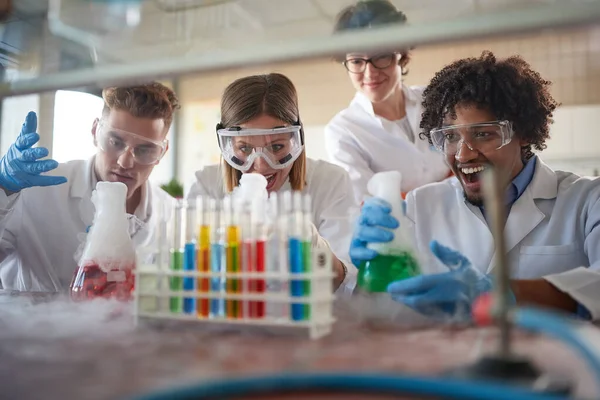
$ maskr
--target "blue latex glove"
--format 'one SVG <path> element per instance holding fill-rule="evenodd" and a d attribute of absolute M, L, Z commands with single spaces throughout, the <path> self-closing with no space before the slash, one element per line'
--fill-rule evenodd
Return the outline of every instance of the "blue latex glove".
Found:
<path fill-rule="evenodd" d="M 388 229 L 396 229 L 399 225 L 399 221 L 390 214 L 391 210 L 390 204 L 383 200 L 378 198 L 370 198 L 364 202 L 361 209 L 361 213 L 357 221 L 349 252 L 352 263 L 357 267 L 363 262 L 371 260 L 379 254 L 375 251 L 366 247 L 368 243 L 383 243 L 392 241 L 395 235 Z M 404 214 L 406 211 L 406 206 L 403 200 L 402 205 Z"/>
<path fill-rule="evenodd" d="M 36 133 L 37 127 L 37 115 L 33 112 L 29 112 L 23 125 L 20 133 L 16 140 L 11 146 L 6 154 L 0 160 L 0 187 L 12 192 L 17 192 L 25 188 L 36 186 L 49 186 L 61 184 L 67 182 L 66 177 L 52 176 L 45 176 L 41 174 L 55 169 L 58 165 L 56 161 L 51 159 L 43 160 L 38 160 L 49 155 L 48 149 L 41 147 L 32 148 L 33 145 L 39 141 L 39 134 Z"/>
<path fill-rule="evenodd" d="M 436 241 L 432 241 L 430 245 L 432 253 L 451 270 L 444 273 L 423 275 L 391 283 L 388 287 L 388 291 L 394 300 L 403 304 L 425 315 L 432 317 L 466 319 L 470 318 L 472 302 L 480 295 L 493 289 L 493 282 L 491 277 L 482 273 L 472 266 L 471 262 L 462 254 L 440 244 Z"/>

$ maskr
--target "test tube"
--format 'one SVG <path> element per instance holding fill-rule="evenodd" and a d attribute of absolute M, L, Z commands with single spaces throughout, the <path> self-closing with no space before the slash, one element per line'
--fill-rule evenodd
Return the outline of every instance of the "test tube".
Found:
<path fill-rule="evenodd" d="M 211 230 L 209 216 L 209 202 L 207 197 L 202 196 L 198 196 L 196 200 L 197 220 L 197 224 L 199 227 L 198 239 L 197 268 L 200 273 L 207 273 L 211 271 L 210 258 L 211 236 Z M 210 302 L 208 297 L 201 297 L 197 299 L 197 316 L 200 318 L 209 318 L 211 309 Z M 200 277 L 197 281 L 197 290 L 205 296 L 210 292 L 210 278 L 206 277 Z"/>
<path fill-rule="evenodd" d="M 249 218 L 244 208 L 245 204 L 240 202 L 236 202 L 232 201 L 232 219 L 231 228 L 229 233 L 230 243 L 237 243 L 237 252 L 232 250 L 232 254 L 234 257 L 232 264 L 233 264 L 233 272 L 239 275 L 242 271 L 243 264 L 242 255 L 242 227 L 245 223 L 244 220 Z M 235 318 L 241 319 L 245 316 L 243 300 L 234 300 Z M 243 291 L 243 286 L 244 282 L 243 275 L 238 278 L 234 278 L 233 283 L 234 283 L 233 287 L 235 295 L 240 295 Z"/>
<path fill-rule="evenodd" d="M 179 271 L 183 270 L 183 231 L 183 220 L 182 215 L 184 207 L 184 201 L 177 199 L 173 213 L 173 229 L 172 242 L 170 250 L 170 269 L 174 271 Z M 171 312 L 178 313 L 182 311 L 182 299 L 180 295 L 170 296 L 169 307 Z M 170 276 L 170 291 L 181 291 L 183 288 L 181 276 Z"/>
<path fill-rule="evenodd" d="M 154 292 L 161 289 L 160 286 L 162 278 L 161 269 L 161 251 L 164 245 L 165 235 L 163 235 L 163 227 L 165 224 L 165 214 L 163 201 L 159 201 L 153 209 L 153 214 L 152 216 L 155 221 L 153 234 L 155 241 L 147 245 L 136 248 L 136 280 L 135 285 L 138 292 L 137 301 L 137 306 L 141 312 L 146 313 L 151 312 L 153 313 L 161 311 L 158 305 L 162 303 L 161 298 L 153 293 L 149 294 L 143 294 L 148 291 Z M 167 266 L 168 264 L 168 246 L 167 248 Z"/>
<path fill-rule="evenodd" d="M 312 267 L 312 203 L 310 194 L 304 194 L 302 224 L 303 232 L 302 248 L 303 258 L 303 271 L 308 279 L 304 280 L 303 289 L 303 293 L 305 297 L 310 296 L 311 290 L 311 282 L 309 278 Z M 311 305 L 308 303 L 304 303 L 304 320 L 310 320 L 311 316 Z"/>
<path fill-rule="evenodd" d="M 218 298 L 217 294 L 221 295 L 224 289 L 222 275 L 224 271 L 223 267 L 225 258 L 224 249 L 225 243 L 222 220 L 224 219 L 223 213 L 215 199 L 211 199 L 209 203 L 211 224 L 210 222 L 210 233 L 211 243 L 210 256 L 211 272 L 219 275 L 213 275 L 211 279 L 211 293 L 216 297 L 211 298 L 211 313 L 213 317 L 222 317 L 224 314 L 224 302 L 222 298 Z"/>
<path fill-rule="evenodd" d="M 186 207 L 184 208 L 185 222 L 185 235 L 184 256 L 183 269 L 187 272 L 192 272 L 196 270 L 196 201 L 191 201 L 186 203 Z M 191 314 L 195 312 L 196 302 L 195 296 L 185 296 L 183 299 L 183 311 L 187 314 Z M 186 292 L 195 292 L 195 279 L 191 276 L 185 276 L 183 279 L 183 290 Z"/>
<path fill-rule="evenodd" d="M 251 212 L 251 225 L 253 229 L 252 237 L 255 241 L 253 266 L 254 270 L 257 274 L 264 274 L 266 269 L 267 252 L 266 251 L 267 234 L 265 222 L 265 202 L 260 198 L 256 196 L 253 200 Z M 266 290 L 266 282 L 264 278 L 254 279 L 254 292 L 264 297 Z M 254 318 L 265 318 L 265 300 L 255 301 Z"/>
<path fill-rule="evenodd" d="M 301 215 L 301 207 L 299 213 L 297 207 L 302 204 L 298 200 L 298 196 L 301 192 L 295 192 L 292 196 L 292 192 L 288 191 L 284 193 L 284 212 L 289 221 L 288 231 L 289 243 L 289 260 L 290 272 L 293 274 L 300 274 L 303 270 L 302 245 L 302 220 L 297 216 Z M 303 294 L 303 281 L 295 277 L 290 280 L 290 292 L 292 297 L 301 297 Z M 303 303 L 296 303 L 292 302 L 290 311 L 292 320 L 299 321 L 303 319 L 304 311 Z"/>
<path fill-rule="evenodd" d="M 255 245 L 255 238 L 251 223 L 250 207 L 251 203 L 241 201 L 236 204 L 240 221 L 242 242 L 241 263 L 241 270 L 244 277 L 240 283 L 244 292 L 253 294 L 255 291 L 255 279 L 247 274 L 256 272 L 254 263 Z M 243 301 L 242 307 L 243 311 L 242 314 L 254 319 L 256 316 L 256 302 L 253 300 Z"/>
<path fill-rule="evenodd" d="M 170 300 L 165 297 L 163 293 L 169 290 L 170 283 L 164 273 L 169 270 L 171 257 L 170 251 L 171 245 L 169 238 L 169 223 L 173 223 L 173 213 L 175 210 L 171 202 L 167 203 L 160 203 L 161 206 L 157 215 L 158 222 L 157 231 L 158 255 L 158 260 L 157 260 L 159 272 L 158 281 L 158 289 L 161 294 L 159 301 L 159 310 L 162 312 L 167 312 L 170 308 Z"/>
<path fill-rule="evenodd" d="M 279 217 L 278 196 L 276 192 L 272 192 L 269 196 L 269 219 L 271 234 L 268 244 L 267 263 L 267 270 L 270 274 L 281 273 L 281 261 L 286 262 L 287 252 L 283 252 L 283 257 L 281 257 L 280 247 L 286 243 L 281 243 L 279 235 Z M 284 304 L 276 301 L 271 301 L 266 304 L 266 317 L 274 319 L 282 318 L 286 309 Z M 273 294 L 282 294 L 282 282 L 281 278 L 269 278 L 266 283 L 266 292 Z M 286 269 L 287 262 L 284 266 L 284 272 Z"/>
<path fill-rule="evenodd" d="M 239 287 L 239 280 L 233 276 L 239 272 L 240 256 L 240 230 L 238 225 L 237 216 L 233 209 L 230 195 L 224 198 L 224 210 L 226 230 L 226 269 L 228 276 L 226 280 L 227 294 L 236 294 L 240 292 Z M 226 314 L 228 318 L 238 318 L 240 305 L 238 300 L 227 299 L 225 303 L 226 309 Z"/>
<path fill-rule="evenodd" d="M 280 259 L 279 264 L 280 285 L 281 283 L 280 292 L 289 295 L 290 287 L 289 272 L 290 274 L 289 242 L 289 233 L 290 223 L 289 219 L 290 211 L 286 211 L 284 204 L 285 202 L 285 191 L 279 200 L 278 221 L 277 233 L 279 241 L 279 255 Z M 290 310 L 289 301 L 283 305 L 281 313 L 283 318 L 288 319 L 290 318 Z M 291 206 L 291 196 L 287 203 Z"/>

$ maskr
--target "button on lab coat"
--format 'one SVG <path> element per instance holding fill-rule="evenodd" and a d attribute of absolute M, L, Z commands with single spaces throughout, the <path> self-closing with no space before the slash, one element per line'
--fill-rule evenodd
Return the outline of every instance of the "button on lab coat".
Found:
<path fill-rule="evenodd" d="M 505 227 L 506 242 L 512 278 L 519 279 L 545 279 L 586 307 L 597 320 L 600 315 L 600 179 L 581 177 L 568 172 L 554 171 L 538 158 L 533 179 L 519 199 L 512 206 Z M 430 254 L 429 244 L 432 239 L 461 252 L 483 273 L 490 273 L 494 265 L 494 243 L 492 234 L 479 208 L 466 202 L 460 183 L 456 178 L 425 186 L 407 194 L 407 217 L 413 222 L 417 250 L 428 259 L 423 263 L 424 273 L 435 273 L 448 270 Z"/>
<path fill-rule="evenodd" d="M 348 268 L 348 273 L 339 290 L 345 291 L 351 291 L 355 282 L 356 271 L 349 260 L 349 250 L 354 221 L 358 213 L 358 208 L 351 194 L 350 180 L 346 172 L 333 164 L 319 160 L 314 160 L 307 158 L 306 179 L 306 185 L 303 193 L 309 193 L 312 199 L 313 213 L 313 222 L 316 228 L 313 232 L 313 246 L 330 248 L 333 252 Z M 204 168 L 196 173 L 196 181 L 191 187 L 187 198 L 193 198 L 199 195 L 207 195 L 214 198 L 221 198 L 226 194 L 223 178 L 223 170 L 220 165 L 212 165 Z M 282 192 L 292 188 L 287 180 L 280 190 Z"/>
<path fill-rule="evenodd" d="M 349 107 L 336 115 L 325 128 L 325 143 L 329 161 L 342 167 L 349 173 L 356 199 L 360 204 L 367 195 L 367 183 L 374 173 L 395 170 L 402 173 L 402 192 L 407 192 L 425 184 L 439 181 L 448 176 L 449 170 L 441 154 L 432 149 L 428 141 L 419 138 L 422 109 L 421 105 L 423 87 L 403 87 L 406 105 L 406 115 L 414 136 L 414 144 L 398 124 L 375 115 L 371 103 L 364 94 L 357 92 Z"/>
<path fill-rule="evenodd" d="M 2 288 L 14 290 L 54 292 L 67 291 L 76 268 L 78 259 L 74 254 L 80 250 L 80 238 L 84 240 L 86 228 L 92 224 L 95 208 L 91 200 L 91 195 L 95 185 L 93 175 L 93 157 L 87 161 L 79 160 L 61 164 L 51 174 L 66 176 L 67 183 L 57 186 L 28 188 L 8 197 L 0 189 L 0 230 L 2 234 L 0 241 L 0 280 Z M 157 202 L 173 202 L 172 198 L 161 189 L 147 182 L 143 187 L 141 203 L 134 215 L 129 215 L 130 229 L 135 246 L 144 246 L 150 244 L 154 233 L 153 227 L 152 209 L 157 207 Z"/>

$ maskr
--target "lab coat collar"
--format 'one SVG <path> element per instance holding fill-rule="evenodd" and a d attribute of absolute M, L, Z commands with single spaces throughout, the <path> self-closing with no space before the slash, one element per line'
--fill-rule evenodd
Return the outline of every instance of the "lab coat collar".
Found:
<path fill-rule="evenodd" d="M 533 178 L 528 187 L 532 194 L 532 199 L 553 199 L 557 197 L 558 191 L 558 179 L 554 170 L 553 170 L 538 157 L 536 159 L 536 166 Z"/>
<path fill-rule="evenodd" d="M 291 190 L 291 184 L 288 175 L 288 177 L 282 186 L 279 190 L 278 192 L 282 192 Z"/>
<path fill-rule="evenodd" d="M 85 161 L 84 168 L 80 170 L 75 170 L 73 176 L 70 180 L 71 182 L 69 194 L 71 198 L 82 198 L 89 194 L 91 196 L 91 192 L 95 186 L 93 182 L 93 176 L 94 172 L 93 170 L 95 155 Z"/>
<path fill-rule="evenodd" d="M 306 190 L 308 185 L 311 180 L 312 182 L 312 177 L 314 173 L 315 167 L 315 163 L 313 159 L 307 157 L 306 160 L 306 183 L 304 191 L 305 190 Z M 288 177 L 278 192 L 282 193 L 286 191 L 292 190 L 291 185 L 289 178 L 289 174 Z"/>
<path fill-rule="evenodd" d="M 557 197 L 558 191 L 558 180 L 554 171 L 537 157 L 536 161 L 534 177 L 524 192 L 514 204 L 511 208 L 505 225 L 504 232 L 506 243 L 506 251 L 509 252 L 519 244 L 534 229 L 544 220 L 545 214 L 536 206 L 535 199 L 553 199 Z M 488 274 L 493 269 L 497 255 L 495 253 L 488 268 Z"/>
<path fill-rule="evenodd" d="M 407 111 L 407 117 L 411 120 L 412 115 L 408 115 L 408 110 L 418 110 L 419 102 L 422 100 L 420 95 L 413 89 L 404 85 L 403 84 L 402 89 L 405 99 L 405 107 Z M 357 91 L 351 103 L 356 105 L 375 118 L 382 124 L 381 118 L 374 113 L 373 106 L 370 100 L 361 92 Z"/>

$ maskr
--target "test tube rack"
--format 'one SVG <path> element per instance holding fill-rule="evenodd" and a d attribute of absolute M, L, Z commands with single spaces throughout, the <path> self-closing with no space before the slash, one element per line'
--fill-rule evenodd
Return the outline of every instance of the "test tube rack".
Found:
<path fill-rule="evenodd" d="M 316 339 L 330 334 L 333 323 L 333 282 L 334 276 L 332 255 L 329 249 L 313 248 L 303 249 L 302 257 L 294 255 L 292 240 L 273 238 L 278 229 L 273 229 L 261 248 L 257 248 L 256 242 L 248 246 L 243 242 L 230 247 L 224 232 L 220 233 L 222 247 L 220 252 L 203 249 L 200 233 L 197 241 L 187 241 L 183 249 L 166 245 L 164 240 L 153 241 L 153 245 L 138 250 L 135 273 L 134 306 L 134 317 L 136 324 L 145 323 L 170 325 L 179 323 L 210 326 L 235 327 L 240 330 L 264 330 L 277 333 L 298 333 Z M 164 223 L 162 237 L 167 236 L 166 231 L 171 232 L 169 242 L 173 243 L 173 232 L 202 232 L 196 221 L 173 218 L 172 214 Z M 188 216 L 195 212 L 189 201 L 179 201 L 174 214 L 186 208 Z M 271 265 L 266 268 L 258 268 L 252 262 L 258 258 L 271 260 Z M 238 234 L 241 239 L 247 236 L 242 223 Z M 294 268 L 294 257 L 300 264 L 304 263 L 308 268 Z M 237 268 L 228 268 L 232 258 L 239 261 Z M 273 254 L 278 252 L 284 257 L 276 257 L 281 262 L 273 263 Z M 193 266 L 185 267 L 193 259 Z M 212 214 L 205 217 L 215 220 Z M 205 206 L 209 199 L 203 198 Z M 228 226 L 221 226 L 223 232 Z M 221 200 L 210 199 L 213 203 Z"/>

